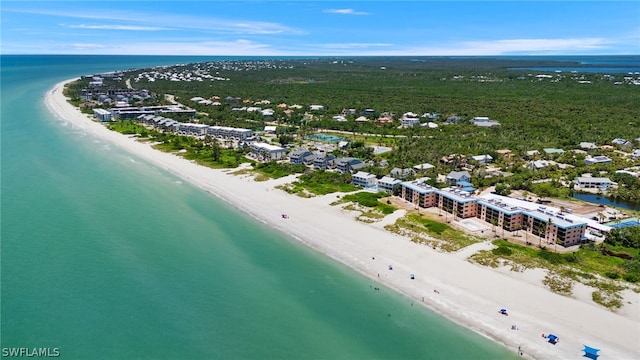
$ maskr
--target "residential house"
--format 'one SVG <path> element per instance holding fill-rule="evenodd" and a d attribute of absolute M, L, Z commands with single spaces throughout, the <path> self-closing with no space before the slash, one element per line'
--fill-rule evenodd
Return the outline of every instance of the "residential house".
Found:
<path fill-rule="evenodd" d="M 563 149 L 553 148 L 544 148 L 543 151 L 548 155 L 552 155 L 561 154 L 565 152 Z"/>
<path fill-rule="evenodd" d="M 486 154 L 487 155 L 481 155 L 471 156 L 471 159 L 478 162 L 481 166 L 482 165 L 493 162 L 494 158 L 490 155 Z"/>
<path fill-rule="evenodd" d="M 413 166 L 413 169 L 417 171 L 426 170 L 428 170 L 434 168 L 435 166 L 428 163 L 423 163 L 425 164 L 421 164 Z"/>
<path fill-rule="evenodd" d="M 496 153 L 501 156 L 505 158 L 511 158 L 513 155 L 511 150 L 507 149 L 499 149 L 501 150 L 496 150 Z"/>
<path fill-rule="evenodd" d="M 371 188 L 376 186 L 377 182 L 376 175 L 361 171 L 356 172 L 352 177 L 352 181 L 353 185 L 354 185 L 366 188 Z"/>
<path fill-rule="evenodd" d="M 585 163 L 586 165 L 590 165 L 606 163 L 611 163 L 612 161 L 613 160 L 609 158 L 601 155 L 602 156 L 586 157 L 585 159 Z"/>
<path fill-rule="evenodd" d="M 451 171 L 446 177 L 446 182 L 451 185 L 455 185 L 459 182 L 463 181 L 470 182 L 471 180 L 471 175 L 466 171 Z"/>
<path fill-rule="evenodd" d="M 401 118 L 400 117 L 401 125 L 404 127 L 411 127 L 420 123 L 420 119 L 417 114 L 410 112 L 403 114 Z"/>
<path fill-rule="evenodd" d="M 582 142 L 579 144 L 580 148 L 585 149 L 591 150 L 592 149 L 596 149 L 598 148 L 596 144 L 591 142 Z"/>
<path fill-rule="evenodd" d="M 393 117 L 388 115 L 388 116 L 387 116 L 384 115 L 376 119 L 376 124 L 381 125 L 388 124 L 392 124 L 393 122 Z"/>
<path fill-rule="evenodd" d="M 338 158 L 335 160 L 336 170 L 341 173 L 348 173 L 356 171 L 361 169 L 365 167 L 365 165 L 360 159 L 349 157 L 345 158 Z"/>
<path fill-rule="evenodd" d="M 324 109 L 325 109 L 323 105 L 310 105 L 309 109 L 311 110 L 309 111 L 324 111 Z"/>
<path fill-rule="evenodd" d="M 423 118 L 427 118 L 432 120 L 436 120 L 440 118 L 441 114 L 437 113 L 431 113 L 427 112 L 422 115 Z"/>
<path fill-rule="evenodd" d="M 327 154 L 329 155 L 322 153 L 316 155 L 313 161 L 313 163 L 314 169 L 319 170 L 333 169 L 335 166 L 335 161 L 336 157 L 332 154 Z"/>
<path fill-rule="evenodd" d="M 640 149 L 635 149 L 631 154 L 631 156 L 635 159 L 640 159 Z"/>
<path fill-rule="evenodd" d="M 397 179 L 401 179 L 403 180 L 411 177 L 415 175 L 415 171 L 413 169 L 409 168 L 403 168 L 405 169 L 397 168 L 393 168 L 390 172 L 390 176 Z"/>
<path fill-rule="evenodd" d="M 462 117 L 458 116 L 451 116 L 446 119 L 445 122 L 450 124 L 452 123 L 456 123 L 462 121 Z"/>
<path fill-rule="evenodd" d="M 432 122 L 426 122 L 428 123 L 424 123 L 420 124 L 420 127 L 427 127 L 431 129 L 434 129 L 439 127 L 440 126 L 436 123 Z"/>
<path fill-rule="evenodd" d="M 540 152 L 537 150 L 530 150 L 525 152 L 525 156 L 528 158 L 534 158 L 540 155 Z"/>
<path fill-rule="evenodd" d="M 495 120 L 491 120 L 487 117 L 474 117 L 471 121 L 474 125 L 482 127 L 491 127 L 500 126 L 500 122 L 499 122 Z"/>
<path fill-rule="evenodd" d="M 612 144 L 623 146 L 627 146 L 631 145 L 631 142 L 625 139 L 620 138 L 616 138 L 611 141 Z"/>
<path fill-rule="evenodd" d="M 378 190 L 388 192 L 386 193 L 394 194 L 399 187 L 402 182 L 401 180 L 388 176 L 384 176 L 384 177 L 378 180 L 377 182 Z"/>
<path fill-rule="evenodd" d="M 376 115 L 376 111 L 374 109 L 368 108 L 360 112 L 360 115 L 367 117 L 371 116 L 375 116 Z"/>
<path fill-rule="evenodd" d="M 332 119 L 334 121 L 342 122 L 346 122 L 347 120 L 344 116 L 340 115 L 335 115 L 337 116 L 333 116 Z"/>
<path fill-rule="evenodd" d="M 451 154 L 451 155 L 440 158 L 440 162 L 446 165 L 454 166 L 455 167 L 459 166 L 463 166 L 467 164 L 467 158 L 465 155 L 457 154 Z"/>
<path fill-rule="evenodd" d="M 606 189 L 614 183 L 608 178 L 600 177 L 578 177 L 574 179 L 574 184 L 581 189 L 599 189 L 603 190 Z"/>
<path fill-rule="evenodd" d="M 312 166 L 314 163 L 314 162 L 316 155 L 312 153 L 306 156 L 304 156 L 302 161 L 304 165 L 308 166 Z"/>
<path fill-rule="evenodd" d="M 539 170 L 548 166 L 551 164 L 549 161 L 543 160 L 536 160 L 528 163 L 526 166 L 529 170 Z"/>
<path fill-rule="evenodd" d="M 304 158 L 307 156 L 312 155 L 312 154 L 309 150 L 305 149 L 298 149 L 300 150 L 293 151 L 288 155 L 291 163 L 296 165 L 305 163 L 304 162 Z"/>

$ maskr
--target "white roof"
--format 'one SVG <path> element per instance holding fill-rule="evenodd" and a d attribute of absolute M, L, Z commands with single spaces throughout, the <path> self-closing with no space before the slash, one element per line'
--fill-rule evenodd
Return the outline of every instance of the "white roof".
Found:
<path fill-rule="evenodd" d="M 285 149 L 281 147 L 265 143 L 261 142 L 259 142 L 251 144 L 256 147 L 271 151 L 285 151 Z"/>
<path fill-rule="evenodd" d="M 355 177 L 362 178 L 366 178 L 377 177 L 373 174 L 367 173 L 368 172 L 358 171 L 357 173 L 352 176 Z"/>
<path fill-rule="evenodd" d="M 413 168 L 416 170 L 421 170 L 434 168 L 435 166 L 428 163 L 424 163 L 424 164 L 415 165 Z"/>

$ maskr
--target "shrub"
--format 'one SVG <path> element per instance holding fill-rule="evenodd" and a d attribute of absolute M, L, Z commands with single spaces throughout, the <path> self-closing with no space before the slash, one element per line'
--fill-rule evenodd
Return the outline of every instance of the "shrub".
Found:
<path fill-rule="evenodd" d="M 544 259 L 550 263 L 553 264 L 559 264 L 563 262 L 563 258 L 561 254 L 550 252 L 548 251 L 543 249 L 538 252 L 538 256 Z"/>
<path fill-rule="evenodd" d="M 509 256 L 513 254 L 513 251 L 508 247 L 504 246 L 500 246 L 498 247 L 493 249 L 492 252 L 494 255 L 501 256 Z"/>
<path fill-rule="evenodd" d="M 611 279 L 618 279 L 620 276 L 621 275 L 617 272 L 613 271 L 610 271 L 605 273 L 606 276 Z"/>

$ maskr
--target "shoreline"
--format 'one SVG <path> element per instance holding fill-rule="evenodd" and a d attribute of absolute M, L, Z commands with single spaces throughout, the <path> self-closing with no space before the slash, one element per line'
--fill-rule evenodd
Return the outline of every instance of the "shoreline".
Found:
<path fill-rule="evenodd" d="M 582 356 L 582 344 L 601 349 L 601 357 L 613 359 L 632 359 L 640 357 L 640 322 L 637 314 L 618 314 L 592 303 L 555 294 L 544 288 L 540 281 L 535 282 L 537 272 L 516 273 L 487 268 L 469 262 L 455 253 L 440 253 L 427 246 L 415 244 L 408 239 L 369 224 L 358 222 L 350 213 L 329 204 L 336 199 L 335 194 L 303 199 L 274 188 L 278 184 L 290 181 L 290 177 L 256 183 L 252 177 L 230 175 L 228 170 L 210 169 L 176 156 L 153 149 L 150 145 L 107 129 L 67 102 L 62 90 L 64 85 L 78 78 L 61 81 L 46 93 L 44 101 L 50 112 L 58 119 L 78 129 L 108 142 L 175 175 L 291 238 L 347 266 L 372 280 L 396 291 L 431 310 L 516 352 L 521 346 L 525 358 L 546 359 L 563 359 Z M 555 347 L 542 339 L 540 334 L 552 332 L 562 339 Z M 624 301 L 630 301 L 632 306 L 639 306 L 640 294 L 627 292 Z M 509 308 L 510 316 L 506 317 L 497 313 L 501 307 Z M 516 324 L 520 330 L 511 330 L 511 324 Z M 283 213 L 289 214 L 288 220 L 280 218 Z M 415 274 L 416 278 L 412 281 L 408 274 Z M 391 263 L 393 270 L 387 270 Z"/>

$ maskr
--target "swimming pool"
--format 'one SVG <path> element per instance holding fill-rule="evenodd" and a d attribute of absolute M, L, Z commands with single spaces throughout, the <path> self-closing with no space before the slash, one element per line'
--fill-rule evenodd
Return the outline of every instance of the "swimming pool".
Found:
<path fill-rule="evenodd" d="M 307 136 L 306 137 L 307 139 L 325 142 L 335 143 L 344 140 L 344 138 L 332 135 L 318 133 L 320 134 L 315 134 Z"/>
<path fill-rule="evenodd" d="M 622 220 L 620 222 L 614 221 L 615 222 L 610 222 L 604 225 L 617 229 L 625 227 L 634 226 L 640 226 L 640 219 L 638 218 L 632 218 L 628 219 Z"/>

